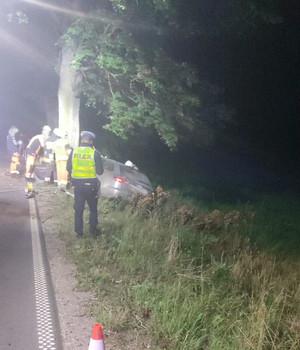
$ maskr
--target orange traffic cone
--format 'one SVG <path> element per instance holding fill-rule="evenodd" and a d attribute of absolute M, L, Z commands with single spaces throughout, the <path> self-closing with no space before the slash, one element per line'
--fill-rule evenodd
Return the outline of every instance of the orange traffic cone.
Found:
<path fill-rule="evenodd" d="M 98 323 L 95 323 L 93 327 L 92 333 L 90 341 L 88 350 L 105 350 L 105 344 L 104 346 L 103 336 L 102 325 Z"/>

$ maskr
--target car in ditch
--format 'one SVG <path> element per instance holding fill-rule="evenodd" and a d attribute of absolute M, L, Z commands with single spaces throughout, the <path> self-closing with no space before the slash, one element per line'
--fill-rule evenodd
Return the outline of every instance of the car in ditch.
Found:
<path fill-rule="evenodd" d="M 126 197 L 131 196 L 137 193 L 142 195 L 146 195 L 154 190 L 147 176 L 138 170 L 136 166 L 132 162 L 128 161 L 124 164 L 108 158 L 102 157 L 103 163 L 104 171 L 102 175 L 98 177 L 101 183 L 101 196 L 106 197 Z"/>

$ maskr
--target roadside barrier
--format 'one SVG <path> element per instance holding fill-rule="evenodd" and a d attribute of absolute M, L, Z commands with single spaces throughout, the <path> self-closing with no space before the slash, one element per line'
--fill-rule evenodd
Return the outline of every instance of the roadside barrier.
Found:
<path fill-rule="evenodd" d="M 88 350 L 105 350 L 105 347 L 103 339 L 103 334 L 102 325 L 98 323 L 93 324 L 93 328 L 91 337 Z"/>

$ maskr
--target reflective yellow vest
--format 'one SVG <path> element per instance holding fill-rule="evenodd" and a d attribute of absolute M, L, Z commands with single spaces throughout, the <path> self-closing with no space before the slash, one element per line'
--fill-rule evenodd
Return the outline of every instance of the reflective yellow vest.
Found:
<path fill-rule="evenodd" d="M 78 147 L 73 150 L 72 164 L 72 178 L 84 179 L 85 178 L 96 178 L 96 169 L 94 159 L 94 154 L 95 150 L 93 148 L 89 147 Z"/>

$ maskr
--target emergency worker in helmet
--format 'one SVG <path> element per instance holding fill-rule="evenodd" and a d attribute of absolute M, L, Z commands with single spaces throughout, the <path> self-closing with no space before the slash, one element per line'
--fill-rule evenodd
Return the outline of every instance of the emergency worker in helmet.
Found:
<path fill-rule="evenodd" d="M 20 173 L 18 168 L 20 164 L 20 146 L 22 146 L 22 141 L 16 139 L 16 135 L 19 131 L 19 129 L 15 126 L 13 126 L 9 129 L 8 134 L 6 139 L 7 149 L 9 154 L 11 158 L 10 169 L 10 174 L 13 176 L 17 175 Z"/>
<path fill-rule="evenodd" d="M 72 150 L 68 139 L 68 134 L 65 130 L 59 129 L 54 129 L 52 133 L 56 133 L 58 137 L 54 143 L 54 155 L 56 164 L 57 180 L 57 184 L 59 188 L 63 189 L 67 188 L 68 182 L 68 173 L 66 168 L 68 157 Z"/>
<path fill-rule="evenodd" d="M 55 163 L 54 154 L 55 141 L 59 138 L 57 130 L 59 129 L 55 128 L 52 133 L 50 133 L 46 140 L 43 155 L 40 159 L 41 164 L 44 166 L 45 170 L 45 176 L 44 180 L 46 184 L 50 184 L 51 182 L 55 181 L 56 175 Z"/>
<path fill-rule="evenodd" d="M 36 162 L 38 156 L 45 146 L 47 140 L 51 132 L 51 128 L 46 125 L 42 129 L 42 133 L 33 137 L 30 141 L 26 148 L 26 169 L 25 178 L 27 182 L 26 198 L 32 198 L 36 195 L 33 189 L 33 183 L 35 179 L 34 173 L 34 169 Z"/>
<path fill-rule="evenodd" d="M 101 155 L 93 146 L 95 136 L 92 132 L 84 131 L 81 134 L 80 146 L 74 149 L 70 154 L 67 163 L 67 169 L 71 177 L 72 184 L 74 187 L 75 231 L 78 237 L 83 237 L 83 214 L 86 200 L 88 204 L 90 212 L 89 218 L 90 232 L 93 234 L 101 233 L 97 230 L 98 218 L 98 214 L 97 210 L 98 198 L 100 183 L 97 176 L 103 174 L 103 165 Z"/>

